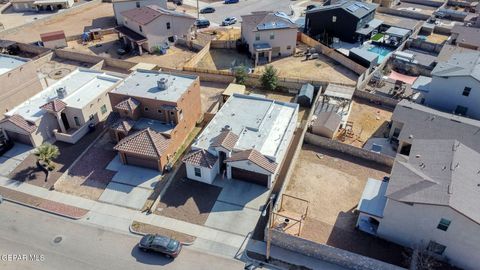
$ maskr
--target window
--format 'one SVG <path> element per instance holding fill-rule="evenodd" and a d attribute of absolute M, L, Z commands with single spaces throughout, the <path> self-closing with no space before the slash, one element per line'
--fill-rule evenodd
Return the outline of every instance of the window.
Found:
<path fill-rule="evenodd" d="M 460 115 L 466 115 L 466 114 L 468 110 L 468 108 L 463 106 L 458 105 L 455 110 L 455 114 Z"/>
<path fill-rule="evenodd" d="M 275 38 L 275 34 L 276 33 L 272 32 L 270 34 L 270 40 L 273 40 Z"/>
<path fill-rule="evenodd" d="M 471 88 L 469 87 L 465 87 L 462 94 L 464 96 L 469 96 L 470 92 L 471 92 Z"/>
<path fill-rule="evenodd" d="M 289 44 L 286 49 L 289 50 L 291 49 L 291 46 Z"/>
<path fill-rule="evenodd" d="M 136 3 L 136 7 L 139 8 L 140 8 L 140 2 L 137 1 Z"/>
<path fill-rule="evenodd" d="M 430 241 L 427 247 L 427 250 L 436 254 L 441 255 L 443 254 L 446 248 L 446 246 L 440 244 L 435 242 L 436 241 Z"/>
<path fill-rule="evenodd" d="M 78 117 L 77 118 L 75 115 L 74 120 L 76 126 L 80 126 L 81 125 L 79 120 Z"/>
<path fill-rule="evenodd" d="M 336 16 L 332 16 L 332 22 L 336 22 L 337 18 Z"/>
<path fill-rule="evenodd" d="M 174 111 L 170 111 L 170 114 L 173 115 L 176 113 Z"/>
<path fill-rule="evenodd" d="M 395 128 L 392 136 L 394 138 L 398 138 L 399 135 L 401 130 L 399 128 Z"/>
<path fill-rule="evenodd" d="M 257 33 L 255 35 L 255 40 L 258 41 L 260 40 L 260 35 L 261 34 Z"/>
<path fill-rule="evenodd" d="M 441 218 L 441 219 L 438 225 L 437 224 L 437 229 L 444 230 L 442 231 L 447 231 L 448 228 L 451 223 L 451 221 L 443 218 Z"/>
<path fill-rule="evenodd" d="M 160 110 L 157 110 L 159 114 L 163 114 L 163 111 L 159 109 Z"/>
<path fill-rule="evenodd" d="M 195 167 L 194 170 L 194 172 L 195 176 L 200 177 L 201 177 L 201 168 L 199 168 Z"/>
<path fill-rule="evenodd" d="M 166 25 L 167 29 L 170 29 L 171 27 L 171 26 L 170 22 L 167 22 Z"/>
<path fill-rule="evenodd" d="M 179 120 L 182 120 L 183 118 L 183 112 L 181 109 L 179 112 Z"/>
<path fill-rule="evenodd" d="M 107 111 L 106 105 L 102 105 L 100 108 L 102 114 L 105 114 Z"/>
<path fill-rule="evenodd" d="M 143 26 L 139 25 L 139 31 L 142 32 L 143 32 L 142 27 Z"/>
<path fill-rule="evenodd" d="M 149 111 L 149 109 L 150 108 L 146 107 L 145 106 L 144 111 Z"/>

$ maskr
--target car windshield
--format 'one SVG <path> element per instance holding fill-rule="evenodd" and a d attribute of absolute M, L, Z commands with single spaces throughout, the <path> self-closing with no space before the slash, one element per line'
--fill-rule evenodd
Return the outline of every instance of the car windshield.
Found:
<path fill-rule="evenodd" d="M 166 248 L 171 251 L 174 251 L 178 248 L 179 242 L 175 240 L 169 240 L 171 241 L 167 244 Z"/>
<path fill-rule="evenodd" d="M 146 240 L 147 245 L 148 244 L 151 244 L 155 238 L 155 236 L 153 235 L 148 235 L 145 240 Z"/>

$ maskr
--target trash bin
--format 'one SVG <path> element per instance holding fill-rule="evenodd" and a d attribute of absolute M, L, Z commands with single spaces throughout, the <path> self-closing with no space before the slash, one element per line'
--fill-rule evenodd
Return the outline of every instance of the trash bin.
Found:
<path fill-rule="evenodd" d="M 95 124 L 94 123 L 90 123 L 88 126 L 89 130 L 90 133 L 94 132 L 96 128 Z"/>

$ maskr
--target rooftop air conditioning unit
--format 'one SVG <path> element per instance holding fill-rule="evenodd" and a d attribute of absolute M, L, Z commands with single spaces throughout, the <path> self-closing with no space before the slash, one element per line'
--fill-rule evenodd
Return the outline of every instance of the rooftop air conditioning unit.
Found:
<path fill-rule="evenodd" d="M 57 95 L 59 99 L 65 98 L 67 94 L 66 87 L 67 86 L 62 86 L 64 87 L 60 87 L 56 89 Z"/>
<path fill-rule="evenodd" d="M 161 78 L 157 81 L 158 88 L 161 90 L 165 90 L 168 89 L 168 88 L 171 84 L 171 82 L 169 82 L 168 78 L 163 77 Z"/>

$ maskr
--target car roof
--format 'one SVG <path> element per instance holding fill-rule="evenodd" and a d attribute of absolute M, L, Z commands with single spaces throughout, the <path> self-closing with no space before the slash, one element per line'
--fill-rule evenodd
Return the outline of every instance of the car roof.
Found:
<path fill-rule="evenodd" d="M 152 245 L 163 246 L 161 247 L 166 247 L 168 244 L 172 239 L 168 237 L 159 235 L 155 235 L 155 236 L 152 242 Z"/>

